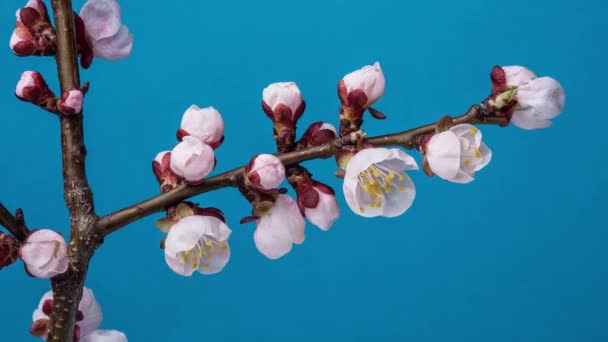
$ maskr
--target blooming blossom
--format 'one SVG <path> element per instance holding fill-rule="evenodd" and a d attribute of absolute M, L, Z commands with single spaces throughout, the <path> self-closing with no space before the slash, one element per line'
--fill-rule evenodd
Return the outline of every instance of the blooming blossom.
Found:
<path fill-rule="evenodd" d="M 459 124 L 446 131 L 433 135 L 427 143 L 424 149 L 426 160 L 433 173 L 446 180 L 458 183 L 466 183 L 471 182 L 476 171 L 480 170 L 490 162 L 492 156 L 492 152 L 482 141 L 482 134 L 478 129 L 469 124 Z"/>
<path fill-rule="evenodd" d="M 279 82 L 271 84 L 263 90 L 263 101 L 262 105 L 265 112 L 274 122 L 289 123 L 295 123 L 300 118 L 304 111 L 305 107 L 305 103 L 302 98 L 300 90 L 294 82 Z"/>
<path fill-rule="evenodd" d="M 32 232 L 27 238 L 21 246 L 19 253 L 21 258 L 25 264 L 27 270 L 32 276 L 40 278 L 50 278 L 56 275 L 64 273 L 68 269 L 67 249 L 67 245 L 63 237 L 58 233 L 52 230 L 46 229 L 40 229 Z"/>
<path fill-rule="evenodd" d="M 301 244 L 304 240 L 305 223 L 297 203 L 290 197 L 286 195 L 279 195 L 272 207 L 257 220 L 256 229 L 254 233 L 254 241 L 257 248 L 262 254 L 271 259 L 277 259 L 288 253 L 292 248 L 292 244 Z"/>
<path fill-rule="evenodd" d="M 321 229 L 327 231 L 333 224 L 333 222 L 339 218 L 339 207 L 335 195 L 335 193 L 332 188 L 320 182 L 313 181 L 302 185 L 296 189 L 298 196 L 298 205 L 308 220 Z"/>
<path fill-rule="evenodd" d="M 165 259 L 170 268 L 175 272 L 181 275 L 190 276 L 196 271 L 205 274 L 213 274 L 221 271 L 230 259 L 230 250 L 228 245 L 228 241 L 231 231 L 223 221 L 213 216 L 194 215 L 192 216 L 184 217 L 171 227 L 165 241 Z"/>
<path fill-rule="evenodd" d="M 259 190 L 266 191 L 273 190 L 279 187 L 285 178 L 285 169 L 280 159 L 273 155 L 269 154 L 259 154 L 251 159 L 251 160 L 246 167 L 245 172 L 246 181 L 250 185 Z"/>
<path fill-rule="evenodd" d="M 219 112 L 213 107 L 202 108 L 202 109 L 195 105 L 193 105 L 187 109 L 182 118 L 180 129 L 178 132 L 178 139 L 182 139 L 186 135 L 192 136 L 200 140 L 213 148 L 217 148 L 222 142 L 224 135 L 224 122 Z"/>
<path fill-rule="evenodd" d="M 359 109 L 367 109 L 383 95 L 385 90 L 385 79 L 380 65 L 377 61 L 375 64 L 366 66 L 348 74 L 339 82 L 338 91 L 340 97 L 344 105 L 358 108 Z"/>
<path fill-rule="evenodd" d="M 190 183 L 200 183 L 213 169 L 215 165 L 215 159 L 213 149 L 196 138 L 187 135 L 171 152 L 170 163 L 171 170 L 177 175 L 183 178 Z"/>
<path fill-rule="evenodd" d="M 552 123 L 550 120 L 560 114 L 563 109 L 565 102 L 565 93 L 563 88 L 555 79 L 548 77 L 542 77 L 538 78 L 532 71 L 520 66 L 508 66 L 504 67 L 497 67 L 492 71 L 493 93 L 497 95 L 494 105 L 498 108 L 514 103 L 514 107 L 510 108 L 511 122 L 517 126 L 524 129 L 536 129 L 549 127 Z"/>
<path fill-rule="evenodd" d="M 86 37 L 95 57 L 110 60 L 115 60 L 128 57 L 131 53 L 133 38 L 127 27 L 121 23 L 121 12 L 119 4 L 116 0 L 88 0 L 81 9 L 80 13 L 86 32 Z M 82 45 L 84 42 L 78 42 Z M 80 53 L 87 53 L 82 51 Z"/>
<path fill-rule="evenodd" d="M 404 170 L 418 170 L 417 164 L 413 158 L 399 149 L 369 148 L 358 152 L 350 161 L 347 166 L 343 186 L 346 201 L 353 212 L 365 217 L 373 217 L 377 216 L 394 217 L 403 214 L 411 205 L 415 197 L 415 185 Z"/>

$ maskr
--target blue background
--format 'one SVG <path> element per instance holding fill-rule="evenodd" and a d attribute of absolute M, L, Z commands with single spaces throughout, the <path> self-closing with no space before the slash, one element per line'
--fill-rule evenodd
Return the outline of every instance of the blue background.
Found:
<path fill-rule="evenodd" d="M 88 174 L 95 196 L 97 213 L 105 214 L 156 194 L 157 188 L 149 163 L 158 151 L 172 148 L 182 112 L 192 103 L 219 108 L 226 122 L 226 141 L 219 151 L 217 173 L 243 163 L 254 153 L 273 151 L 270 122 L 260 110 L 261 90 L 270 82 L 295 80 L 309 103 L 300 128 L 319 119 L 337 123 L 336 82 L 346 73 L 377 60 L 381 62 L 387 78 L 386 94 L 376 106 L 390 116 L 387 122 L 367 120 L 365 127 L 371 135 L 419 126 L 447 114 L 460 114 L 489 93 L 489 71 L 493 65 L 523 65 L 559 80 L 567 92 L 566 109 L 550 129 L 527 132 L 516 128 L 482 127 L 485 140 L 494 152 L 494 159 L 472 184 L 461 186 L 413 172 L 419 195 L 410 211 L 396 219 L 365 219 L 350 213 L 341 195 L 342 219 L 327 233 L 308 225 L 306 242 L 278 261 L 270 261 L 257 252 L 252 240 L 253 224 L 239 225 L 238 220 L 249 213 L 248 203 L 232 188 L 195 198 L 200 204 L 219 206 L 226 214 L 232 229 L 232 259 L 222 274 L 183 278 L 168 270 L 158 243 L 162 237 L 153 224 L 159 214 L 137 222 L 109 237 L 92 262 L 87 285 L 93 288 L 106 316 L 101 327 L 124 330 L 132 341 L 212 340 L 217 341 L 608 341 L 608 282 L 605 213 L 608 176 L 605 170 L 605 91 L 608 23 L 601 16 L 608 8 L 602 1 L 364 1 L 328 0 L 267 1 L 172 1 L 170 6 L 159 2 L 122 1 L 123 19 L 136 37 L 132 58 L 117 62 L 96 61 L 81 77 L 93 82 L 86 103 L 86 131 Z M 9 208 L 24 207 L 30 227 L 52 227 L 67 234 L 69 223 L 63 201 L 58 119 L 13 97 L 14 86 L 25 69 L 41 70 L 54 89 L 58 88 L 52 59 L 13 57 L 7 43 L 14 23 L 13 12 L 26 1 L 0 1 L 0 29 L 7 44 L 0 51 L 1 172 L 2 182 L 0 198 Z M 50 284 L 44 280 L 29 279 L 20 264 L 0 272 L 2 341 L 34 341 L 27 333 L 33 309 Z M 340 181 L 332 177 L 333 161 L 307 162 L 318 178 L 342 192 Z"/>

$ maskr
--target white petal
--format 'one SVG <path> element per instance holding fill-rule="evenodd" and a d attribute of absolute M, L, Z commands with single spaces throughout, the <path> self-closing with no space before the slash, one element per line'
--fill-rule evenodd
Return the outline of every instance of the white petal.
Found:
<path fill-rule="evenodd" d="M 165 256 L 165 260 L 170 269 L 176 273 L 183 276 L 191 276 L 195 270 L 190 263 L 185 263 L 181 258 L 176 256 L 176 254 L 170 254 L 165 250 L 164 254 Z"/>
<path fill-rule="evenodd" d="M 464 184 L 468 183 L 474 180 L 474 178 L 469 174 L 462 170 L 459 170 L 456 176 L 448 180 L 455 183 L 459 183 Z"/>
<path fill-rule="evenodd" d="M 115 35 L 119 30 L 121 26 L 121 19 L 120 6 L 116 0 L 88 0 L 81 9 L 80 16 L 84 21 L 87 32 L 93 40 L 103 39 Z"/>
<path fill-rule="evenodd" d="M 199 273 L 208 275 L 217 273 L 223 270 L 223 269 L 228 262 L 230 258 L 230 249 L 226 241 L 226 250 L 219 249 L 216 253 L 212 253 L 212 259 L 207 258 L 201 259 L 198 269 Z M 205 262 L 209 266 L 205 268 Z"/>
<path fill-rule="evenodd" d="M 94 296 L 93 291 L 86 287 L 83 290 L 83 295 L 80 303 L 79 304 L 79 310 L 83 312 L 84 319 L 77 324 L 80 326 L 80 331 L 82 336 L 86 336 L 99 327 L 103 317 L 100 307 Z"/>
<path fill-rule="evenodd" d="M 289 252 L 293 243 L 299 244 L 304 241 L 304 233 L 305 223 L 296 202 L 290 197 L 285 195 L 280 195 L 270 211 L 258 220 L 256 230 L 254 233 L 254 241 L 259 251 L 270 259 L 276 259 L 281 257 Z"/>
<path fill-rule="evenodd" d="M 350 73 L 343 77 L 343 80 L 348 92 L 349 93 L 355 90 L 362 90 L 366 95 L 368 100 L 366 107 L 370 106 L 380 98 L 384 94 L 385 86 L 385 79 L 380 65 L 377 61 L 374 65 L 369 65 Z"/>
<path fill-rule="evenodd" d="M 481 155 L 482 161 L 475 167 L 475 171 L 478 171 L 482 169 L 486 166 L 488 165 L 492 158 L 492 152 L 485 143 L 482 142 L 480 146 L 479 147 L 479 151 Z"/>
<path fill-rule="evenodd" d="M 565 101 L 565 94 L 563 89 L 557 81 L 548 77 L 543 77 L 531 81 L 519 87 L 517 93 L 518 108 L 513 115 L 512 122 L 519 127 L 526 129 L 547 128 L 551 123 L 546 121 L 557 116 L 563 109 Z"/>
<path fill-rule="evenodd" d="M 339 207 L 335 196 L 316 190 L 319 196 L 319 201 L 316 208 L 305 208 L 305 214 L 309 221 L 321 229 L 325 231 L 332 227 L 333 222 L 339 218 Z"/>
<path fill-rule="evenodd" d="M 79 341 L 84 342 L 127 342 L 127 338 L 125 334 L 119 331 L 113 330 L 95 330 L 90 334 L 86 336 Z"/>
<path fill-rule="evenodd" d="M 303 102 L 301 93 L 296 83 L 292 82 L 277 82 L 270 85 L 263 90 L 263 101 L 274 111 L 279 104 L 283 104 L 290 108 L 293 116 Z"/>
<path fill-rule="evenodd" d="M 109 37 L 93 41 L 93 46 L 94 54 L 96 57 L 108 60 L 116 60 L 125 58 L 131 55 L 133 41 L 133 37 L 126 26 L 122 25 L 116 34 Z"/>
<path fill-rule="evenodd" d="M 280 159 L 273 155 L 267 154 L 261 154 L 256 156 L 253 162 L 250 172 L 255 172 L 259 175 L 259 180 L 262 190 L 269 190 L 278 188 L 285 178 L 285 169 Z"/>
<path fill-rule="evenodd" d="M 42 312 L 42 309 L 45 301 L 53 299 L 53 295 L 52 291 L 47 291 L 41 298 L 40 300 L 37 308 L 33 313 L 32 321 L 34 322 L 41 319 L 49 319 L 49 316 L 48 316 Z"/>
<path fill-rule="evenodd" d="M 200 181 L 212 171 L 215 163 L 214 154 L 213 149 L 199 140 L 191 136 L 187 136 L 183 138 L 182 142 L 175 146 L 171 154 L 171 170 L 176 174 L 184 178 L 188 181 L 195 182 Z"/>
<path fill-rule="evenodd" d="M 382 216 L 389 218 L 399 216 L 409 209 L 413 203 L 416 193 L 415 185 L 411 179 L 407 174 L 403 174 L 403 180 L 397 184 L 404 187 L 404 191 L 394 191 L 389 194 L 386 194 L 384 203 L 382 207 Z"/>
<path fill-rule="evenodd" d="M 345 179 L 350 178 L 358 179 L 359 174 L 374 164 L 386 160 L 392 156 L 391 150 L 384 148 L 369 148 L 358 152 L 349 162 L 347 166 L 346 171 Z"/>
<path fill-rule="evenodd" d="M 201 108 L 193 104 L 183 115 L 180 127 L 189 134 L 197 138 L 207 144 L 212 145 L 220 141 L 224 134 L 224 122 L 220 113 L 214 107 Z"/>
<path fill-rule="evenodd" d="M 438 176 L 443 179 L 450 180 L 456 176 L 460 168 L 460 141 L 454 132 L 450 131 L 446 131 L 435 135 L 429 140 L 426 146 L 426 157 L 432 171 Z"/>
<path fill-rule="evenodd" d="M 522 66 L 503 66 L 502 68 L 505 73 L 507 84 L 510 87 L 515 86 L 519 86 L 533 79 L 537 78 L 536 74 L 526 68 Z"/>
<path fill-rule="evenodd" d="M 174 256 L 182 252 L 192 249 L 206 233 L 210 231 L 210 225 L 214 224 L 214 220 L 219 222 L 219 219 L 208 216 L 194 215 L 180 219 L 170 230 L 165 241 L 165 253 L 169 255 Z"/>
<path fill-rule="evenodd" d="M 47 229 L 42 229 L 30 234 L 21 248 L 21 257 L 25 264 L 29 273 L 38 278 L 50 278 L 54 276 L 65 272 L 68 268 L 67 249 L 67 244 L 61 235 L 54 231 Z"/>
<path fill-rule="evenodd" d="M 474 126 L 470 124 L 461 124 L 451 127 L 450 131 L 460 138 L 463 138 L 467 140 L 475 146 L 479 146 L 481 142 L 482 136 L 481 131 Z"/>

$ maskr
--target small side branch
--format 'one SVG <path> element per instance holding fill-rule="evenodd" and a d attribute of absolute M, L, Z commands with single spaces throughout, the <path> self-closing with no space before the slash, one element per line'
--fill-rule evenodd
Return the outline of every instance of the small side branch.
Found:
<path fill-rule="evenodd" d="M 195 186 L 183 184 L 168 192 L 156 196 L 136 204 L 100 218 L 96 224 L 96 229 L 103 237 L 135 221 L 157 212 L 161 212 L 170 206 L 194 196 L 225 187 L 238 186 L 237 181 L 245 167 L 240 167 L 235 169 L 222 173 L 208 179 L 202 184 Z M 375 146 L 399 146 L 409 149 L 415 149 L 420 137 L 435 131 L 436 123 L 432 123 L 424 126 L 398 133 L 369 138 L 368 141 Z M 332 142 L 319 146 L 292 152 L 275 154 L 287 166 L 314 159 L 331 157 L 337 149 L 341 147 L 342 143 L 341 139 L 337 138 Z M 506 118 L 490 113 L 485 113 L 481 106 L 475 104 L 464 115 L 454 118 L 454 123 L 486 124 L 503 125 L 507 124 Z"/>
<path fill-rule="evenodd" d="M 9 210 L 0 202 L 0 225 L 4 227 L 19 241 L 24 241 L 29 233 L 29 231 L 25 223 L 23 212 L 20 208 L 18 208 L 14 217 Z"/>

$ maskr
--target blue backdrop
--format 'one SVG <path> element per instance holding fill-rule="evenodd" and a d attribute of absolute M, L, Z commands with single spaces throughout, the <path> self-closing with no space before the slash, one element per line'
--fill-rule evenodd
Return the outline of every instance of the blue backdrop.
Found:
<path fill-rule="evenodd" d="M 342 219 L 326 234 L 309 224 L 306 242 L 278 261 L 270 261 L 257 252 L 252 240 L 253 224 L 239 225 L 238 220 L 249 213 L 248 204 L 231 188 L 195 198 L 200 204 L 218 206 L 226 213 L 232 230 L 232 259 L 222 274 L 183 278 L 169 271 L 158 245 L 162 235 L 153 224 L 158 215 L 137 222 L 109 237 L 96 255 L 86 284 L 93 289 L 106 315 L 101 327 L 124 330 L 132 341 L 373 341 L 606 341 L 608 337 L 608 272 L 606 268 L 608 234 L 604 220 L 608 179 L 605 169 L 605 91 L 608 23 L 601 16 L 608 8 L 603 1 L 500 1 L 472 0 L 462 1 L 268 0 L 260 1 L 192 1 L 154 2 L 122 1 L 123 19 L 136 38 L 132 58 L 114 63 L 96 60 L 91 70 L 82 73 L 83 80 L 93 81 L 86 102 L 86 133 L 88 172 L 99 214 L 105 214 L 156 194 L 157 186 L 149 166 L 157 151 L 172 148 L 182 112 L 192 103 L 219 108 L 226 122 L 226 141 L 218 151 L 218 172 L 241 164 L 255 153 L 273 151 L 270 122 L 260 110 L 261 90 L 272 81 L 297 81 L 309 105 L 300 127 L 319 120 L 337 121 L 336 83 L 345 73 L 379 60 L 387 77 L 387 92 L 377 106 L 390 116 L 387 122 L 367 120 L 365 127 L 371 135 L 419 126 L 447 114 L 459 114 L 489 93 L 489 71 L 493 65 L 519 64 L 559 80 L 566 90 L 566 109 L 550 129 L 528 132 L 515 128 L 482 128 L 495 159 L 470 185 L 462 186 L 414 173 L 418 194 L 412 209 L 397 219 L 365 219 L 351 214 L 341 196 Z M 0 1 L 0 30 L 7 45 L 0 49 L 1 187 L 0 200 L 12 209 L 23 206 L 30 227 L 50 227 L 68 234 L 68 217 L 63 201 L 58 119 L 14 98 L 14 86 L 25 69 L 40 70 L 57 90 L 53 59 L 13 57 L 8 45 L 16 9 L 26 1 Z M 0 273 L 2 341 L 35 341 L 27 333 L 32 311 L 50 283 L 27 277 L 20 263 Z M 332 176 L 335 166 L 331 160 L 308 162 L 317 177 L 341 192 L 341 182 Z"/>

